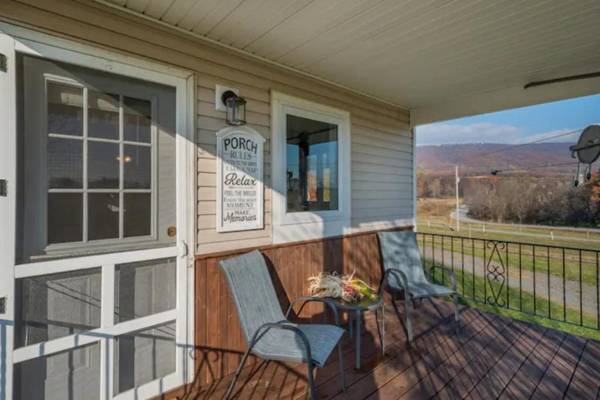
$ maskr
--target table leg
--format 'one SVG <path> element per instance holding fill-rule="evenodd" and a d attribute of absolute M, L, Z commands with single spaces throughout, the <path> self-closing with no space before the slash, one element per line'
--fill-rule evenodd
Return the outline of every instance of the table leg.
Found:
<path fill-rule="evenodd" d="M 348 315 L 348 321 L 349 337 L 352 338 L 353 338 L 353 330 L 354 332 L 353 323 L 353 316 L 351 312 L 349 312 Z"/>
<path fill-rule="evenodd" d="M 360 311 L 356 311 L 356 328 L 355 332 L 356 338 L 356 349 L 355 347 L 356 356 L 355 367 L 357 370 L 360 369 L 361 343 L 361 335 L 360 331 L 361 327 L 361 316 L 362 316 Z"/>

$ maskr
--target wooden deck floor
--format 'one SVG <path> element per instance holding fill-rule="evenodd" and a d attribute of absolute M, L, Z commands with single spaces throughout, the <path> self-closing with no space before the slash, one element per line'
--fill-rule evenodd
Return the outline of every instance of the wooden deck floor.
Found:
<path fill-rule="evenodd" d="M 346 373 L 348 388 L 343 394 L 339 387 L 337 354 L 333 355 L 327 366 L 317 372 L 318 395 L 320 399 L 462 399 L 522 399 L 526 398 L 543 399 L 599 399 L 600 373 L 600 343 L 538 326 L 482 312 L 472 308 L 463 308 L 461 312 L 462 323 L 458 333 L 452 320 L 450 307 L 446 302 L 423 303 L 415 312 L 415 326 L 416 338 L 413 346 L 407 346 L 403 329 L 392 309 L 386 310 L 387 332 L 385 357 L 381 357 L 377 332 L 373 318 L 367 320 L 365 333 L 362 337 L 364 366 L 358 371 L 353 367 L 354 347 L 347 338 L 344 345 Z M 243 375 L 236 388 L 236 399 L 297 399 L 306 396 L 305 367 L 271 362 L 257 365 Z M 187 399 L 221 399 L 229 381 L 222 381 L 198 393 L 188 394 Z"/>

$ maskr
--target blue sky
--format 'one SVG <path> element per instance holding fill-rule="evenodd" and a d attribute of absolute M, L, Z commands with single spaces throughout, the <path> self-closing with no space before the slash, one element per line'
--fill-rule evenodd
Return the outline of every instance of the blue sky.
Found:
<path fill-rule="evenodd" d="M 586 127 L 587 125 L 600 123 L 600 95 L 595 95 L 560 101 L 471 117 L 456 119 L 417 127 L 416 137 L 418 145 L 470 143 L 524 143 Z M 553 141 L 568 142 L 575 142 L 578 137 L 578 132 L 570 135 L 554 139 Z"/>

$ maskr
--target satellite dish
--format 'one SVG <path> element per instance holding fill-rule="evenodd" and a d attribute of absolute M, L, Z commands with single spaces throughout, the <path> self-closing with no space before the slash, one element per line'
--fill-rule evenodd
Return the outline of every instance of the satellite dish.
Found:
<path fill-rule="evenodd" d="M 584 129 L 576 145 L 570 147 L 570 149 L 576 156 L 580 163 L 591 164 L 597 160 L 600 156 L 600 125 L 590 125 Z"/>
<path fill-rule="evenodd" d="M 585 178 L 586 181 L 591 179 L 591 164 L 598 160 L 600 156 L 600 125 L 590 125 L 584 129 L 576 145 L 570 146 L 570 148 L 573 157 L 578 159 L 579 163 L 588 165 L 587 172 Z M 577 176 L 574 182 L 574 186 L 578 186 L 579 182 Z M 577 175 L 579 175 L 579 164 L 577 170 Z"/>

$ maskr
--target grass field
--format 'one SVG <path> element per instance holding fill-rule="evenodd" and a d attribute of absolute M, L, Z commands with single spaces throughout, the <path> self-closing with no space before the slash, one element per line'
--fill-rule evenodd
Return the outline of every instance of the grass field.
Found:
<path fill-rule="evenodd" d="M 460 226 L 460 233 L 455 230 L 455 222 L 448 217 L 430 216 L 426 217 L 418 216 L 417 221 L 417 225 L 420 230 L 426 230 L 449 234 L 456 233 L 466 236 L 492 238 L 502 240 L 533 243 L 554 246 L 559 246 L 592 249 L 600 248 L 600 233 L 593 230 L 587 230 L 583 231 L 575 230 L 559 230 L 545 227 L 533 228 L 521 226 L 516 224 L 510 225 L 488 223 L 484 224 L 461 221 Z"/>
<path fill-rule="evenodd" d="M 600 249 L 600 229 L 570 229 L 563 227 L 552 228 L 524 226 L 516 224 L 504 224 L 461 221 L 460 228 L 460 234 L 465 236 L 480 237 L 511 241 L 525 241 L 529 243 L 590 249 Z M 417 204 L 417 224 L 420 230 L 428 230 L 443 233 L 456 233 L 454 220 L 450 218 L 450 214 L 455 210 L 455 198 L 449 199 L 419 199 Z"/>
<path fill-rule="evenodd" d="M 600 277 L 600 261 L 598 252 L 593 250 L 553 248 L 543 245 L 508 243 L 506 248 L 500 249 L 499 254 L 505 266 L 514 269 L 521 269 L 527 271 L 545 272 L 558 277 L 577 282 L 581 278 L 584 283 L 596 286 Z M 426 235 L 424 244 L 421 238 L 419 243 L 430 255 L 434 248 L 438 253 L 443 249 L 447 258 L 454 254 L 456 259 L 459 255 L 463 255 L 468 262 L 473 256 L 487 261 L 492 255 L 486 241 L 481 239 L 494 240 L 508 240 L 494 235 L 478 235 L 474 238 L 446 237 Z M 419 229 L 419 233 L 443 234 L 455 236 L 457 232 L 442 232 L 432 229 Z M 493 260 L 499 262 L 498 253 L 493 255 Z"/>
<path fill-rule="evenodd" d="M 598 285 L 600 278 L 600 262 L 598 250 L 600 249 L 600 233 L 590 233 L 575 231 L 568 231 L 560 235 L 568 235 L 571 239 L 565 240 L 556 235 L 554 241 L 550 237 L 551 228 L 525 228 L 516 226 L 493 225 L 494 232 L 481 232 L 481 223 L 476 231 L 470 226 L 478 224 L 462 223 L 460 233 L 455 230 L 448 217 L 439 216 L 444 213 L 449 214 L 453 208 L 453 199 L 428 199 L 427 201 L 419 200 L 419 210 L 424 215 L 418 214 L 417 223 L 417 232 L 465 237 L 462 241 L 458 239 L 427 238 L 430 242 L 424 242 L 425 246 L 430 252 L 432 248 L 443 249 L 447 252 L 459 252 L 468 257 L 475 256 L 483 259 L 490 256 L 489 248 L 485 248 L 486 243 L 479 239 L 513 242 L 503 249 L 501 256 L 508 266 L 530 271 L 542 271 L 567 280 L 577 281 L 581 278 L 584 283 L 594 286 Z M 541 232 L 540 237 L 524 236 L 523 232 L 530 233 L 536 231 Z M 598 243 L 583 241 L 591 239 L 599 239 Z"/>

